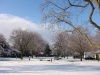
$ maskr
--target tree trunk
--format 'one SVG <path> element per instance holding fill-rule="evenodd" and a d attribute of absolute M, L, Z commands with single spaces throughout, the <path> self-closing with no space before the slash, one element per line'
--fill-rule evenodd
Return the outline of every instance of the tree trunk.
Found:
<path fill-rule="evenodd" d="M 32 57 L 33 59 L 33 55 L 32 53 Z"/>
<path fill-rule="evenodd" d="M 68 56 L 67 54 L 67 58 L 68 60 Z"/>
<path fill-rule="evenodd" d="M 23 60 L 23 52 L 22 50 L 21 56 L 21 60 Z"/>
<path fill-rule="evenodd" d="M 80 57 L 80 61 L 82 61 L 82 54 Z"/>
<path fill-rule="evenodd" d="M 21 54 L 21 60 L 23 60 L 23 54 Z"/>
<path fill-rule="evenodd" d="M 68 51 L 67 53 L 67 60 L 68 58 Z"/>

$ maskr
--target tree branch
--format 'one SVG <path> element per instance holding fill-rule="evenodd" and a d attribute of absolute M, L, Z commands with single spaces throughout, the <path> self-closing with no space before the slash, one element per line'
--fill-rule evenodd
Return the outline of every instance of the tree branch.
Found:
<path fill-rule="evenodd" d="M 50 1 L 49 0 L 50 3 L 62 10 L 64 10 L 64 9 L 54 3 Z"/>
<path fill-rule="evenodd" d="M 97 0 L 85 0 L 83 1 L 88 2 L 85 6 L 79 5 L 75 5 L 70 2 L 70 0 L 68 0 L 69 4 L 72 6 L 76 7 L 80 7 L 84 8 L 90 4 L 92 9 L 90 13 L 89 18 L 90 23 L 98 29 L 100 30 L 100 26 L 95 23 L 92 19 L 93 14 L 94 12 L 94 8 L 95 10 L 93 3 L 92 2 L 94 1 L 98 7 L 99 12 L 100 10 L 100 2 Z"/>
<path fill-rule="evenodd" d="M 94 1 L 97 5 L 99 10 L 100 8 L 100 2 L 98 2 L 98 0 L 83 0 L 87 2 L 91 5 L 91 11 L 89 17 L 89 19 L 90 23 L 98 29 L 100 30 L 100 26 L 97 25 L 92 19 L 93 14 L 94 12 L 94 8 L 95 10 L 93 3 L 92 2 Z"/>
<path fill-rule="evenodd" d="M 91 11 L 89 16 L 89 20 L 91 24 L 100 30 L 100 26 L 98 26 L 94 21 L 93 23 L 92 17 L 94 12 L 94 8 L 95 9 L 93 4 L 90 0 L 89 3 L 91 6 Z"/>
<path fill-rule="evenodd" d="M 84 8 L 88 6 L 90 4 L 88 3 L 85 5 L 84 6 L 80 5 L 75 5 L 70 2 L 70 0 L 68 0 L 68 1 L 71 6 L 78 7 Z"/>
<path fill-rule="evenodd" d="M 60 20 L 62 22 L 63 22 L 69 25 L 73 28 L 81 35 L 86 39 L 91 46 L 98 48 L 100 48 L 100 45 L 98 44 L 96 44 L 92 43 L 87 35 L 79 30 L 71 23 L 65 20 L 63 20 L 57 19 Z"/>

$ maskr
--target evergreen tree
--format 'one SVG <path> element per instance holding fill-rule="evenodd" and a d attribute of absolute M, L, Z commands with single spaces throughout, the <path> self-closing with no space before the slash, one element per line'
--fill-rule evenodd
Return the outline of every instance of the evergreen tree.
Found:
<path fill-rule="evenodd" d="M 45 48 L 45 53 L 44 51 L 45 56 L 50 56 L 51 50 L 48 44 L 47 44 Z"/>

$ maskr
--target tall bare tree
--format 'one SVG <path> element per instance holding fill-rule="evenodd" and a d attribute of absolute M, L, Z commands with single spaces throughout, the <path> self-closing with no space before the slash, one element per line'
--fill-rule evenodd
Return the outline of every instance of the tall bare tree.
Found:
<path fill-rule="evenodd" d="M 52 24 L 50 26 L 54 27 L 52 26 L 55 25 L 59 25 L 63 27 L 62 25 L 67 25 L 68 28 L 68 25 L 72 27 L 72 29 L 74 29 L 87 40 L 90 45 L 96 47 L 100 48 L 100 45 L 99 44 L 95 44 L 91 42 L 91 41 L 86 34 L 77 29 L 77 28 L 74 22 L 75 22 L 76 18 L 75 14 L 76 15 L 79 16 L 79 14 L 83 12 L 83 10 L 84 12 L 86 8 L 87 8 L 89 9 L 85 11 L 90 11 L 88 14 L 90 15 L 86 17 L 90 18 L 89 19 L 90 24 L 94 26 L 95 27 L 100 30 L 100 28 L 99 24 L 98 24 L 94 21 L 93 20 L 93 14 L 98 10 L 100 10 L 100 0 L 46 0 L 44 4 L 43 3 L 41 7 L 43 14 L 43 22 Z M 92 8 L 88 8 L 89 6 Z M 84 13 L 83 17 L 85 15 Z M 98 7 L 95 7 L 96 6 Z"/>
<path fill-rule="evenodd" d="M 40 52 L 44 52 L 45 46 L 46 46 L 46 42 L 44 40 L 39 34 L 35 33 L 34 32 L 34 36 L 30 43 L 28 45 L 28 49 L 29 49 L 32 56 L 32 58 L 34 54 L 35 55 L 37 56 Z"/>
<path fill-rule="evenodd" d="M 83 57 L 84 57 L 84 53 L 87 52 L 91 51 L 92 49 L 92 48 L 84 37 L 79 34 L 75 31 L 73 31 L 73 33 L 71 35 L 69 39 L 70 41 L 70 47 L 73 51 L 75 54 L 75 52 L 79 53 L 80 57 L 81 62 Z M 87 28 L 84 32 L 85 33 L 88 35 Z M 85 28 L 78 28 L 83 32 L 83 29 Z"/>
<path fill-rule="evenodd" d="M 17 29 L 18 30 L 14 30 L 11 35 L 11 38 L 10 39 L 12 43 L 14 46 L 15 47 L 20 50 L 22 55 L 21 56 L 23 59 L 23 55 L 30 55 L 30 52 L 33 57 L 34 52 L 39 52 L 37 51 L 42 50 L 43 46 L 42 48 L 43 42 L 42 44 L 43 40 L 42 38 L 38 33 L 34 32 L 25 30 Z"/>
<path fill-rule="evenodd" d="M 55 45 L 54 43 L 55 52 L 54 50 L 55 54 L 60 55 L 63 57 L 65 57 L 68 53 L 69 52 L 68 45 L 68 33 L 66 32 L 62 32 L 58 33 L 58 35 L 56 36 Z"/>

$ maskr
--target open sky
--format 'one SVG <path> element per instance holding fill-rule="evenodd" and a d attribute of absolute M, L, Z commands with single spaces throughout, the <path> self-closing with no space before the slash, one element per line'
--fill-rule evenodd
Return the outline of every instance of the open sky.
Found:
<path fill-rule="evenodd" d="M 25 18 L 37 24 L 40 24 L 41 23 L 40 18 L 41 20 L 41 16 L 40 7 L 41 3 L 42 3 L 46 0 L 0 0 L 0 14 L 9 14 L 23 18 Z"/>
<path fill-rule="evenodd" d="M 44 39 L 48 41 L 50 43 L 52 42 L 51 38 L 52 34 L 51 32 L 49 33 L 50 32 L 46 30 L 42 27 L 43 28 L 39 27 L 41 24 L 41 18 L 40 5 L 46 0 L 0 0 L 0 33 L 2 33 L 8 40 L 13 29 L 22 28 L 22 29 L 26 29 L 38 32 L 42 35 Z"/>
<path fill-rule="evenodd" d="M 52 32 L 51 34 L 44 29 L 42 28 L 37 27 L 40 25 L 41 25 L 41 17 L 40 6 L 43 2 L 44 3 L 45 0 L 0 0 L 0 33 L 5 34 L 3 35 L 7 37 L 5 38 L 9 38 L 10 35 L 12 30 L 15 28 L 19 28 L 33 30 L 37 31 L 42 34 L 44 38 L 50 42 L 51 42 Z M 98 14 L 96 13 L 95 13 L 94 19 L 99 25 L 100 23 L 100 17 L 99 19 L 100 13 L 99 16 L 95 14 Z M 81 18 L 81 19 L 86 20 L 86 19 L 88 20 L 87 16 L 88 14 L 86 13 L 82 15 Z M 86 9 L 88 10 L 90 9 Z M 88 12 L 90 11 L 86 11 Z M 83 16 L 84 15 L 86 16 Z"/>

